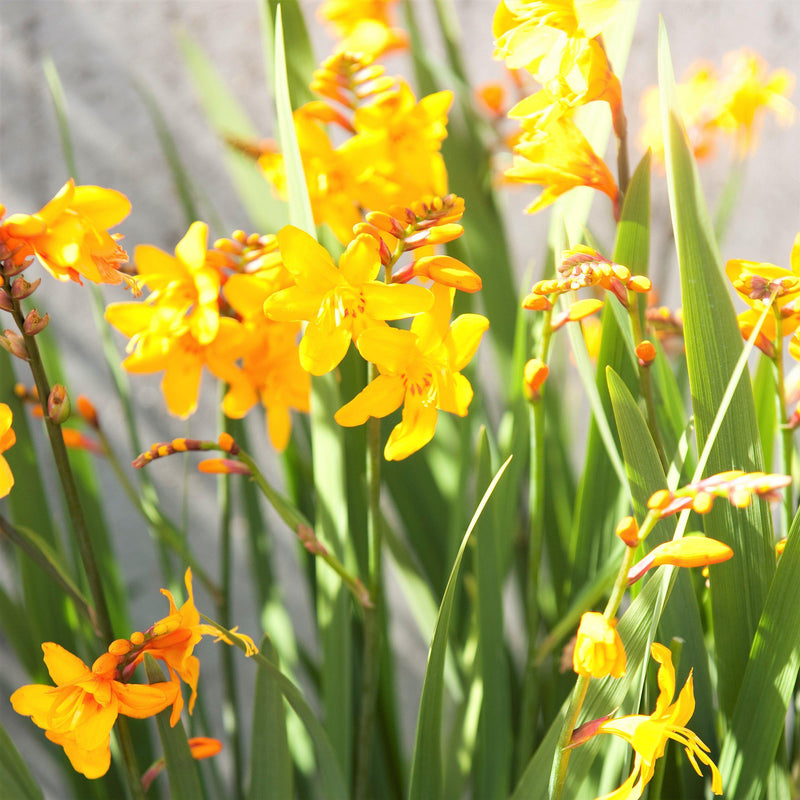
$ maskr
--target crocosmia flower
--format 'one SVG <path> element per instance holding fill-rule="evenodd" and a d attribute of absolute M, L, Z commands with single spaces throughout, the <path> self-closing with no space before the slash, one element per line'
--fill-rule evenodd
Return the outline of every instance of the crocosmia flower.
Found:
<path fill-rule="evenodd" d="M 44 660 L 55 687 L 35 684 L 21 687 L 11 695 L 11 702 L 15 712 L 31 717 L 34 723 L 45 730 L 47 738 L 63 747 L 74 769 L 89 778 L 98 778 L 106 773 L 110 764 L 110 732 L 119 714 L 137 718 L 152 717 L 174 702 L 179 687 L 171 681 L 147 685 L 127 684 L 119 680 L 117 668 L 121 657 L 106 653 L 96 660 L 90 669 L 79 658 L 55 643 L 47 642 L 42 645 Z"/>
<path fill-rule="evenodd" d="M 352 241 L 340 258 L 338 268 L 327 251 L 308 234 L 292 226 L 286 226 L 278 234 L 283 263 L 296 280 L 296 285 L 272 294 L 264 303 L 264 311 L 269 318 L 279 321 L 308 321 L 299 352 L 300 364 L 313 375 L 322 375 L 334 369 L 345 356 L 351 340 L 357 341 L 363 331 L 389 320 L 397 320 L 426 311 L 433 303 L 433 295 L 426 289 L 413 285 L 385 284 L 376 280 L 381 267 L 378 242 L 371 236 L 362 233 Z"/>
<path fill-rule="evenodd" d="M 11 427 L 12 421 L 12 413 L 10 407 L 6 404 L 0 402 L 0 497 L 7 496 L 14 484 L 14 478 L 11 470 L 6 460 L 1 454 L 15 444 L 16 439 L 14 431 Z"/>
<path fill-rule="evenodd" d="M 484 316 L 465 313 L 449 324 L 455 290 L 437 285 L 432 289 L 437 299 L 432 310 L 415 318 L 409 331 L 383 326 L 370 329 L 362 333 L 357 344 L 360 353 L 367 360 L 377 365 L 380 375 L 352 400 L 336 412 L 335 420 L 344 427 L 364 424 L 370 416 L 382 418 L 403 405 L 402 420 L 393 430 L 387 442 L 384 453 L 386 460 L 402 460 L 417 451 L 430 441 L 434 434 L 439 409 L 465 417 L 473 395 L 470 383 L 460 372 L 471 360 L 489 323 Z"/>
<path fill-rule="evenodd" d="M 22 243 L 35 255 L 52 275 L 61 281 L 72 280 L 82 284 L 82 277 L 96 283 L 116 284 L 125 282 L 135 289 L 135 284 L 131 278 L 119 271 L 119 265 L 128 261 L 127 252 L 117 243 L 118 235 L 108 234 L 108 229 L 115 226 L 129 214 L 131 206 L 129 200 L 121 192 L 95 186 L 76 186 L 71 178 L 53 199 L 34 215 L 14 214 L 5 219 L 0 226 L 0 241 L 11 239 L 16 247 Z"/>
<path fill-rule="evenodd" d="M 626 654 L 622 642 L 616 629 L 616 620 L 609 620 L 603 614 L 596 612 L 585 612 L 581 618 L 573 655 L 573 669 L 579 676 L 600 678 L 610 674 L 614 677 L 619 677 L 624 674 L 626 666 Z"/>
<path fill-rule="evenodd" d="M 654 776 L 656 759 L 663 757 L 668 739 L 673 739 L 684 748 L 695 771 L 701 775 L 697 760 L 710 767 L 712 775 L 712 791 L 719 796 L 722 792 L 722 779 L 719 770 L 708 755 L 709 749 L 694 733 L 685 727 L 694 712 L 695 705 L 691 672 L 675 703 L 671 702 L 675 692 L 675 673 L 669 648 L 655 642 L 651 646 L 651 655 L 660 665 L 658 672 L 658 684 L 660 691 L 654 712 L 650 715 L 634 715 L 604 721 L 596 728 L 596 733 L 608 733 L 622 738 L 634 748 L 635 754 L 633 769 L 630 775 L 619 788 L 597 800 L 627 800 L 640 797 L 646 785 Z"/>

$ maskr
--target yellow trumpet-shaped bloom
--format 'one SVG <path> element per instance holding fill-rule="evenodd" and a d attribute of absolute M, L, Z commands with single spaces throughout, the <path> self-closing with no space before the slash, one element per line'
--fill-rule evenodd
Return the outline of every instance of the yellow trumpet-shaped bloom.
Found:
<path fill-rule="evenodd" d="M 121 192 L 95 186 L 76 186 L 71 178 L 53 199 L 35 214 L 13 214 L 0 223 L 0 241 L 11 239 L 16 247 L 22 242 L 35 255 L 52 275 L 62 281 L 72 280 L 81 284 L 84 277 L 95 283 L 117 284 L 125 281 L 135 290 L 135 284 L 131 278 L 119 271 L 119 266 L 127 261 L 127 252 L 116 242 L 119 237 L 108 233 L 108 229 L 116 225 L 129 214 L 131 206 L 129 200 Z"/>
<path fill-rule="evenodd" d="M 426 311 L 433 305 L 433 296 L 428 290 L 418 286 L 393 284 L 387 285 L 376 280 L 381 266 L 378 242 L 371 235 L 361 234 L 352 241 L 340 258 L 338 269 L 327 250 L 305 232 L 292 226 L 286 226 L 278 234 L 283 263 L 295 279 L 296 285 L 274 293 L 264 302 L 264 312 L 270 319 L 287 322 L 304 320 L 308 322 L 299 350 L 300 364 L 313 375 L 322 375 L 334 369 L 344 357 L 351 341 L 357 341 L 362 332 L 386 321 L 404 318 Z"/>
<path fill-rule="evenodd" d="M 455 290 L 436 284 L 433 289 L 436 301 L 431 311 L 416 317 L 408 331 L 382 326 L 363 331 L 356 344 L 362 356 L 377 366 L 380 374 L 352 400 L 337 411 L 335 418 L 338 423 L 347 427 L 363 424 L 370 417 L 384 417 L 403 405 L 402 419 L 389 436 L 384 452 L 386 460 L 401 460 L 420 449 L 431 440 L 435 431 L 438 409 L 465 417 L 473 394 L 471 384 L 460 372 L 471 360 L 489 323 L 484 316 L 465 313 L 449 324 Z"/>
<path fill-rule="evenodd" d="M 720 772 L 708 754 L 708 747 L 691 731 L 685 727 L 692 715 L 695 707 L 692 674 L 687 680 L 676 701 L 672 702 L 676 688 L 675 673 L 669 648 L 654 642 L 651 646 L 651 655 L 660 665 L 658 672 L 658 684 L 660 692 L 654 712 L 650 715 L 634 715 L 603 721 L 597 728 L 596 733 L 608 733 L 622 738 L 632 746 L 635 752 L 634 765 L 631 774 L 619 788 L 597 800 L 627 800 L 640 797 L 644 788 L 654 775 L 656 761 L 664 755 L 667 742 L 672 738 L 684 748 L 691 763 L 697 774 L 702 774 L 698 765 L 698 761 L 710 767 L 712 775 L 712 791 L 719 796 L 722 792 L 722 780 Z"/>
<path fill-rule="evenodd" d="M 110 732 L 119 714 L 137 718 L 153 716 L 174 702 L 178 688 L 172 681 L 147 685 L 125 684 L 116 673 L 121 657 L 106 653 L 96 660 L 90 669 L 77 657 L 55 643 L 47 642 L 42 645 L 45 663 L 56 687 L 35 684 L 21 687 L 11 695 L 11 703 L 17 713 L 30 716 L 35 724 L 46 731 L 47 738 L 63 747 L 74 769 L 89 778 L 96 778 L 106 774 L 110 764 Z"/>
<path fill-rule="evenodd" d="M 616 629 L 616 620 L 609 620 L 603 614 L 596 612 L 587 612 L 582 615 L 573 654 L 573 669 L 579 676 L 600 678 L 610 674 L 614 677 L 619 677 L 624 674 L 626 666 L 626 654 L 622 642 Z"/>
<path fill-rule="evenodd" d="M 0 403 L 0 497 L 5 497 L 10 491 L 14 484 L 14 478 L 11 469 L 6 460 L 1 454 L 15 444 L 16 438 L 14 431 L 11 427 L 12 421 L 12 413 L 10 407 L 4 403 Z"/>

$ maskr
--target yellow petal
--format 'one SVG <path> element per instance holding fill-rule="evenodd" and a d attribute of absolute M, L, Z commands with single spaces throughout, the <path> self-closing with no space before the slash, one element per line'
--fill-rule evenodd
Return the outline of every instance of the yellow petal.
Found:
<path fill-rule="evenodd" d="M 168 681 L 148 685 L 130 684 L 117 684 L 115 689 L 119 704 L 119 713 L 135 718 L 145 718 L 155 715 L 173 703 L 178 687 L 175 683 Z"/>
<path fill-rule="evenodd" d="M 107 229 L 115 226 L 130 213 L 131 203 L 125 195 L 118 191 L 96 186 L 86 185 L 75 187 L 74 192 L 70 205 L 75 211 L 89 218 L 96 227 Z"/>
<path fill-rule="evenodd" d="M 358 349 L 364 359 L 379 366 L 382 372 L 395 373 L 405 372 L 410 359 L 418 358 L 420 354 L 417 345 L 418 337 L 410 331 L 382 325 L 367 329 L 360 334 L 357 344 Z"/>
<path fill-rule="evenodd" d="M 187 232 L 175 247 L 175 253 L 178 259 L 188 266 L 196 269 L 204 266 L 206 255 L 206 245 L 208 230 L 208 226 L 203 222 L 195 221 L 190 226 Z"/>
<path fill-rule="evenodd" d="M 351 340 L 351 332 L 343 326 L 339 326 L 332 329 L 327 328 L 323 329 L 314 322 L 310 322 L 300 343 L 299 352 L 300 362 L 303 368 L 312 375 L 323 375 L 335 368 L 343 360 Z"/>
<path fill-rule="evenodd" d="M 79 658 L 56 643 L 46 641 L 42 646 L 44 657 L 44 662 L 52 679 L 57 686 L 73 683 L 90 673 L 89 667 Z"/>
<path fill-rule="evenodd" d="M 379 244 L 375 238 L 368 234 L 359 234 L 347 247 L 339 261 L 339 270 L 345 278 L 351 285 L 356 286 L 375 280 L 380 270 Z"/>
<path fill-rule="evenodd" d="M 6 460 L 3 456 L 0 456 L 0 498 L 7 496 L 11 490 L 14 484 L 14 478 L 11 470 Z"/>
<path fill-rule="evenodd" d="M 277 235 L 281 257 L 286 268 L 295 278 L 300 283 L 312 285 L 326 290 L 340 281 L 341 277 L 327 250 L 316 242 L 314 238 L 300 229 L 293 226 L 286 226 L 279 231 Z"/>
<path fill-rule="evenodd" d="M 464 314 L 456 318 L 451 325 L 447 341 L 449 365 L 452 370 L 459 371 L 465 367 L 472 359 L 480 343 L 482 337 L 489 325 L 489 320 L 481 315 L 473 314 Z"/>
<path fill-rule="evenodd" d="M 387 284 L 372 282 L 363 286 L 362 292 L 365 300 L 367 312 L 374 320 L 396 320 L 419 314 L 428 310 L 432 307 L 434 300 L 430 291 L 426 288 L 410 284 Z"/>
<path fill-rule="evenodd" d="M 166 370 L 162 383 L 162 389 L 170 412 L 182 418 L 187 418 L 196 410 L 203 363 L 200 357 L 196 354 L 188 351 L 178 345 L 171 350 L 171 356 L 166 365 Z"/>
<path fill-rule="evenodd" d="M 383 418 L 397 409 L 402 404 L 405 393 L 405 389 L 402 379 L 394 376 L 380 375 L 371 382 L 352 400 L 337 411 L 334 417 L 337 423 L 343 426 L 350 427 L 360 425 L 366 422 L 369 417 Z"/>
<path fill-rule="evenodd" d="M 426 445 L 432 438 L 435 432 L 437 417 L 437 409 L 433 406 L 426 406 L 417 400 L 407 399 L 403 409 L 402 420 L 393 430 L 386 444 L 384 455 L 387 461 L 404 459 Z"/>

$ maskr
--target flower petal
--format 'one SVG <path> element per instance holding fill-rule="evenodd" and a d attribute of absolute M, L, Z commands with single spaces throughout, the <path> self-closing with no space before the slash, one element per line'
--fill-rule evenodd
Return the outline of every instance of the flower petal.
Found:
<path fill-rule="evenodd" d="M 337 423 L 343 426 L 350 427 L 360 425 L 366 422 L 369 417 L 382 418 L 393 412 L 402 404 L 405 393 L 405 389 L 402 379 L 393 376 L 379 375 L 348 403 L 340 408 L 336 413 L 334 417 Z"/>
<path fill-rule="evenodd" d="M 437 409 L 433 406 L 425 405 L 418 400 L 407 399 L 403 409 L 402 421 L 394 428 L 388 440 L 384 451 L 384 455 L 387 461 L 404 459 L 426 445 L 433 437 L 435 430 L 437 418 Z"/>

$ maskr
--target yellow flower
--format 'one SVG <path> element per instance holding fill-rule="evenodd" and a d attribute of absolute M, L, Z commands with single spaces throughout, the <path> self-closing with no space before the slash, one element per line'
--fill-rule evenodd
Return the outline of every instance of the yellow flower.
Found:
<path fill-rule="evenodd" d="M 45 663 L 56 686 L 36 685 L 23 686 L 12 694 L 11 703 L 17 713 L 30 716 L 35 724 L 46 731 L 47 738 L 63 747 L 74 769 L 89 778 L 96 778 L 106 774 L 110 763 L 109 743 L 111 730 L 119 714 L 137 718 L 153 716 L 174 702 L 178 686 L 170 681 L 148 685 L 130 685 L 119 680 L 118 668 L 121 657 L 106 653 L 96 660 L 90 669 L 77 657 L 55 643 L 47 642 L 42 645 Z"/>
<path fill-rule="evenodd" d="M 706 566 L 723 562 L 733 557 L 734 552 L 730 547 L 719 541 L 702 536 L 691 535 L 675 540 L 670 540 L 655 547 L 641 560 L 628 571 L 628 585 L 631 585 L 643 577 L 650 568 L 667 565 L 687 568 L 701 566 Z"/>
<path fill-rule="evenodd" d="M 224 286 L 225 297 L 235 311 L 242 316 L 246 333 L 242 354 L 242 366 L 229 381 L 229 389 L 223 400 L 223 412 L 229 417 L 242 418 L 260 398 L 267 412 L 267 426 L 273 446 L 281 452 L 288 444 L 291 428 L 290 409 L 309 412 L 310 388 L 310 375 L 301 366 L 298 347 L 300 325 L 295 322 L 277 322 L 265 318 L 263 311 L 264 302 L 273 292 L 270 283 L 259 279 L 258 275 L 241 275 L 232 275 Z"/>
<path fill-rule="evenodd" d="M 12 413 L 10 407 L 4 403 L 0 403 L 0 497 L 4 497 L 8 495 L 14 484 L 14 478 L 11 470 L 6 460 L 1 454 L 15 444 L 16 440 L 15 433 L 11 427 L 12 421 Z"/>
<path fill-rule="evenodd" d="M 507 179 L 515 182 L 540 184 L 545 188 L 537 200 L 525 210 L 529 213 L 534 213 L 548 206 L 558 197 L 576 186 L 587 186 L 606 193 L 612 201 L 616 210 L 619 200 L 619 193 L 614 179 L 603 160 L 599 158 L 578 128 L 568 117 L 564 116 L 550 121 L 546 126 L 531 133 L 516 146 L 513 166 L 504 172 Z"/>
<path fill-rule="evenodd" d="M 465 417 L 473 394 L 470 383 L 460 372 L 471 360 L 489 323 L 485 317 L 473 314 L 463 314 L 448 326 L 455 290 L 435 284 L 432 291 L 436 299 L 431 311 L 416 317 L 408 331 L 384 326 L 363 331 L 356 345 L 364 358 L 377 365 L 380 375 L 352 400 L 336 412 L 335 419 L 341 425 L 350 427 L 362 424 L 370 417 L 384 417 L 403 405 L 402 419 L 389 436 L 384 452 L 386 460 L 401 460 L 420 449 L 432 439 L 435 430 L 438 409 Z"/>
<path fill-rule="evenodd" d="M 196 409 L 203 367 L 207 366 L 217 378 L 228 381 L 235 373 L 235 360 L 239 357 L 245 333 L 241 323 L 229 318 L 220 318 L 216 339 L 205 345 L 200 344 L 189 330 L 181 331 L 183 316 L 169 307 L 152 306 L 145 303 L 130 302 L 110 304 L 106 309 L 105 317 L 108 322 L 130 338 L 128 346 L 129 355 L 123 362 L 123 367 L 131 373 L 147 373 L 165 370 L 162 389 L 170 412 L 182 418 L 189 417 Z"/>
<path fill-rule="evenodd" d="M 337 48 L 340 52 L 355 52 L 378 56 L 390 50 L 405 47 L 407 40 L 403 31 L 392 27 L 389 17 L 389 7 L 395 0 L 329 0 L 319 7 L 317 14 L 322 21 L 330 24 L 337 36 L 342 39 Z"/>
<path fill-rule="evenodd" d="M 525 67 L 534 73 L 540 61 L 547 53 L 552 54 L 555 48 L 564 46 L 569 38 L 594 38 L 603 32 L 619 11 L 619 0 L 501 0 L 494 17 L 493 30 L 496 41 L 495 58 L 504 59 L 509 68 Z"/>
<path fill-rule="evenodd" d="M 723 130 L 733 134 L 736 153 L 741 157 L 755 149 L 762 121 L 767 110 L 772 110 L 781 125 L 789 125 L 794 119 L 794 108 L 787 98 L 793 89 L 794 78 L 788 70 L 780 69 L 768 73 L 767 63 L 757 54 L 747 49 L 729 55 L 732 67 L 730 75 L 723 87 L 722 101 L 715 122 Z"/>
<path fill-rule="evenodd" d="M 377 241 L 371 236 L 362 233 L 352 241 L 340 258 L 338 269 L 327 251 L 305 232 L 292 226 L 286 226 L 278 234 L 283 263 L 296 280 L 296 285 L 272 294 L 264 303 L 264 311 L 269 318 L 279 321 L 308 321 L 299 352 L 300 364 L 313 375 L 322 375 L 335 368 L 345 356 L 351 340 L 357 341 L 362 331 L 380 324 L 384 321 L 405 318 L 427 310 L 433 303 L 433 297 L 427 289 L 411 285 L 387 285 L 376 281 L 381 265 Z"/>
<path fill-rule="evenodd" d="M 710 767 L 712 775 L 712 791 L 719 796 L 722 792 L 722 780 L 720 772 L 708 755 L 708 747 L 691 731 L 685 727 L 694 712 L 693 678 L 690 674 L 676 702 L 671 703 L 675 690 L 675 673 L 669 648 L 654 642 L 651 646 L 651 655 L 660 665 L 658 672 L 659 695 L 654 712 L 650 715 L 635 715 L 604 721 L 597 727 L 597 733 L 608 733 L 622 738 L 634 748 L 635 756 L 633 769 L 630 775 L 619 788 L 597 800 L 627 800 L 632 797 L 640 797 L 645 785 L 653 778 L 656 760 L 663 756 L 668 739 L 673 739 L 684 748 L 693 767 L 698 774 L 702 774 L 698 765 L 697 760 Z"/>
<path fill-rule="evenodd" d="M 71 178 L 53 199 L 34 215 L 18 214 L 11 215 L 0 224 L 0 242 L 9 239 L 24 243 L 54 277 L 62 281 L 71 280 L 81 283 L 83 277 L 95 283 L 117 284 L 123 282 L 135 289 L 135 283 L 130 277 L 118 271 L 119 265 L 127 261 L 127 253 L 117 243 L 118 235 L 110 235 L 107 229 L 116 225 L 129 214 L 131 206 L 127 198 L 120 192 L 95 186 L 76 186 Z"/>
<path fill-rule="evenodd" d="M 151 304 L 171 307 L 198 343 L 204 345 L 212 341 L 217 334 L 219 323 L 218 301 L 220 286 L 220 273 L 214 266 L 208 263 L 206 246 L 208 227 L 204 222 L 194 222 L 176 247 L 174 257 L 151 245 L 141 245 L 136 248 L 134 257 L 141 284 L 147 285 L 151 292 L 146 301 Z"/>
<path fill-rule="evenodd" d="M 624 674 L 626 666 L 626 654 L 622 642 L 616 629 L 616 620 L 609 620 L 603 614 L 596 612 L 587 612 L 582 615 L 573 654 L 573 669 L 579 676 L 600 678 L 610 674 L 617 679 Z"/>

